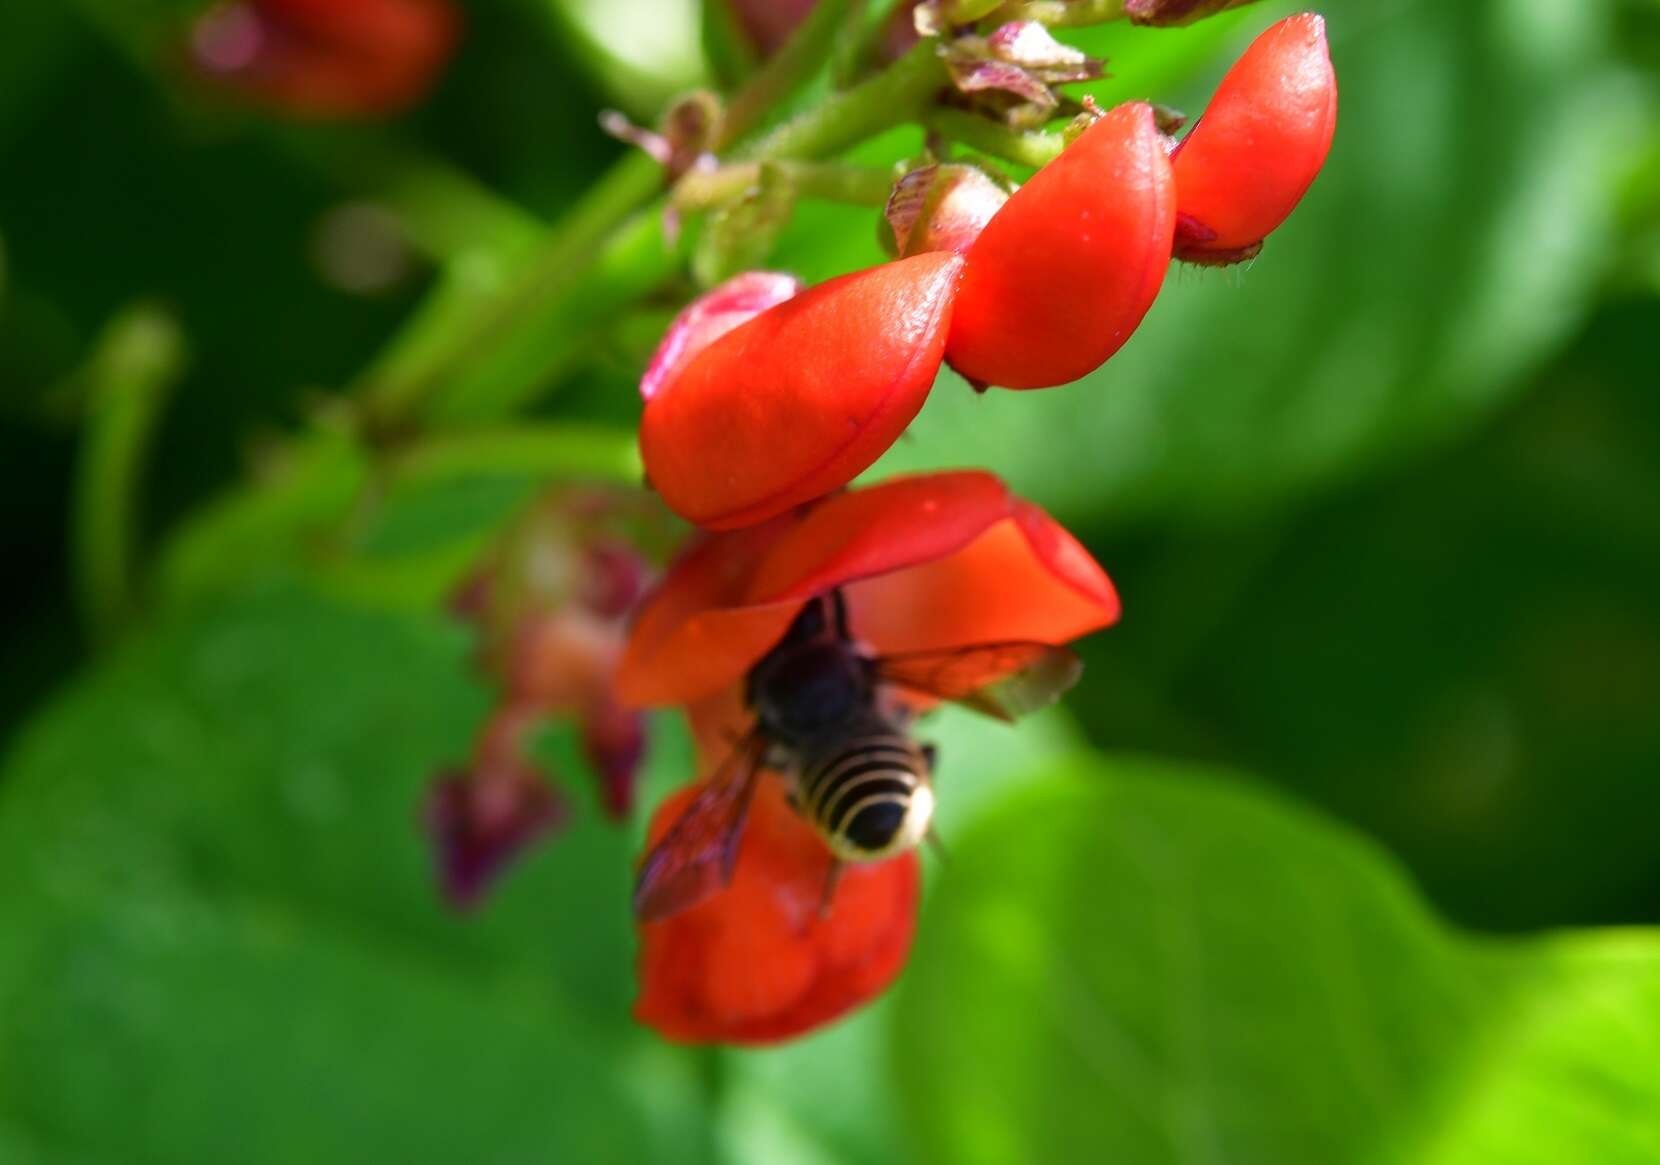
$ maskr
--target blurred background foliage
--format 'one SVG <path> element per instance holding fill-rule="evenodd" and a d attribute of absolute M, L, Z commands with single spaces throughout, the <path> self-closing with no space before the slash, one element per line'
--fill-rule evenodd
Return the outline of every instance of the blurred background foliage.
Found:
<path fill-rule="evenodd" d="M 1065 710 L 1010 732 L 950 714 L 937 722 L 949 867 L 934 866 L 913 964 L 890 999 L 816 1038 L 765 1053 L 676 1051 L 632 1027 L 625 890 L 634 842 L 591 812 L 516 869 L 477 919 L 439 908 L 416 816 L 427 777 L 464 754 L 488 696 L 439 600 L 548 473 L 630 481 L 638 368 L 688 282 L 653 234 L 605 275 L 620 290 L 653 291 L 626 312 L 533 294 L 500 348 L 470 313 L 557 254 L 548 229 L 621 154 L 594 126 L 606 106 L 645 116 L 700 75 L 695 7 L 670 0 L 476 0 L 462 50 L 429 102 L 376 127 L 295 126 L 221 104 L 183 76 L 168 45 L 195 8 L 182 0 L 82 0 L 0 7 L 0 456 L 6 626 L 0 705 L 13 744 L 0 783 L 0 1161 L 646 1160 L 819 1161 L 1652 1161 L 1660 1159 L 1660 938 L 1660 714 L 1660 8 L 1647 0 L 1331 0 L 1325 6 L 1344 96 L 1332 162 L 1300 210 L 1247 269 L 1177 270 L 1141 332 L 1092 382 L 1062 392 L 974 396 L 947 376 L 908 438 L 875 471 L 984 463 L 1058 514 L 1109 566 L 1126 599 L 1123 625 L 1085 645 L 1089 673 Z M 1068 35 L 1111 59 L 1101 101 L 1147 96 L 1195 112 L 1234 52 L 1286 6 L 1264 3 L 1176 32 L 1107 27 Z M 394 382 L 446 344 L 467 358 L 439 370 L 490 400 L 524 401 L 533 422 L 452 424 L 392 458 L 363 449 L 340 418 L 345 388 Z M 805 203 L 769 262 L 817 279 L 880 259 L 873 212 Z M 689 749 L 666 718 L 654 736 L 648 801 L 688 776 Z M 921 134 L 898 130 L 854 151 L 874 164 L 916 151 Z M 99 505 L 143 491 L 135 546 Z M 143 587 L 112 602 L 97 577 L 138 559 Z"/>

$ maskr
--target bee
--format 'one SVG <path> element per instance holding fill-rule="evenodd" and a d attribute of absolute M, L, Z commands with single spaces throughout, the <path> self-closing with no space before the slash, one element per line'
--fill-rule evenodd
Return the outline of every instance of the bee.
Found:
<path fill-rule="evenodd" d="M 912 848 L 931 835 L 935 749 L 915 742 L 906 729 L 911 715 L 906 697 L 949 700 L 1007 721 L 1055 701 L 1081 674 L 1081 661 L 1067 648 L 1037 642 L 1011 641 L 877 657 L 862 648 L 850 632 L 846 603 L 838 589 L 807 603 L 778 642 L 746 675 L 744 697 L 755 723 L 642 862 L 633 901 L 635 916 L 648 921 L 664 918 L 697 904 L 730 882 L 746 813 L 761 770 L 772 769 L 787 779 L 791 806 L 815 829 L 833 855 L 820 911 L 827 914 L 843 864 L 881 861 Z"/>

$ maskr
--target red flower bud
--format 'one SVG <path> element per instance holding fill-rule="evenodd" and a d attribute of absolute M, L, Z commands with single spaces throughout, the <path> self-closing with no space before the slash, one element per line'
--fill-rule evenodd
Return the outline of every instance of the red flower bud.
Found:
<path fill-rule="evenodd" d="M 758 271 L 737 274 L 691 302 L 675 317 L 642 377 L 639 391 L 647 402 L 693 358 L 717 339 L 767 309 L 794 297 L 803 289 L 800 281 L 787 274 Z"/>
<path fill-rule="evenodd" d="M 1251 257 L 1260 249 L 1261 241 L 1289 215 L 1316 177 L 1328 154 L 1335 127 L 1337 92 L 1321 16 L 1303 13 L 1281 21 L 1259 36 L 1227 73 L 1202 118 L 1172 154 L 1179 209 L 1174 251 L 1178 258 L 1201 263 L 1228 263 Z"/>
<path fill-rule="evenodd" d="M 1163 283 L 1174 229 L 1175 198 L 1169 163 L 1150 105 L 1136 103 L 1118 107 L 1101 118 L 1009 198 L 968 251 L 946 350 L 951 364 L 969 380 L 1011 388 L 1038 388 L 1068 383 L 1088 373 L 1114 354 L 1139 324 Z"/>
<path fill-rule="evenodd" d="M 895 185 L 885 211 L 900 257 L 932 251 L 964 252 L 975 242 L 985 225 L 1010 197 L 1007 191 L 978 167 L 959 164 L 935 164 L 909 171 Z"/>
<path fill-rule="evenodd" d="M 640 925 L 638 1020 L 673 1041 L 757 1044 L 783 1040 L 823 1024 L 881 993 L 902 968 L 912 939 L 919 884 L 918 861 L 914 851 L 881 863 L 846 867 L 838 883 L 832 912 L 822 917 L 820 911 L 831 855 L 817 835 L 787 804 L 779 781 L 766 776 L 755 791 L 730 885 L 702 903 L 664 919 Z M 698 790 L 693 785 L 666 799 L 653 817 L 647 844 L 660 839 Z"/>
<path fill-rule="evenodd" d="M 641 425 L 641 446 L 648 477 L 670 508 L 700 525 L 723 530 L 759 522 L 843 485 L 877 459 L 915 417 L 935 379 L 944 350 L 952 298 L 962 260 L 953 254 L 925 254 L 833 279 L 761 312 L 693 353 L 687 340 L 672 357 L 660 353 L 641 388 L 647 397 Z M 673 328 L 664 348 L 676 341 Z"/>
<path fill-rule="evenodd" d="M 449 0 L 241 0 L 212 8 L 198 22 L 192 34 L 193 55 L 199 69 L 222 82 L 296 115 L 326 118 L 372 116 L 397 112 L 419 101 L 453 51 L 460 25 L 459 13 Z"/>

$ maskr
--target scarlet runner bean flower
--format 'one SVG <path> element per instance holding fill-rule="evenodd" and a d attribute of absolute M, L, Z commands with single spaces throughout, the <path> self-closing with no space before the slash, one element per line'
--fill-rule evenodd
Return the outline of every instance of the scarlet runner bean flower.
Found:
<path fill-rule="evenodd" d="M 879 656 L 1017 639 L 1060 644 L 1115 622 L 1119 609 L 1114 587 L 1086 550 L 1039 508 L 1014 496 L 990 473 L 967 471 L 904 478 L 838 494 L 755 527 L 703 536 L 684 553 L 641 607 L 618 672 L 618 692 L 627 702 L 686 706 L 708 770 L 728 753 L 753 716 L 743 705 L 742 680 L 814 597 L 840 589 L 855 636 Z M 908 950 L 917 898 L 916 853 L 846 869 L 827 919 L 819 915 L 831 855 L 822 838 L 788 807 L 782 777 L 763 775 L 727 888 L 677 914 L 640 925 L 638 1018 L 673 1040 L 762 1043 L 798 1035 L 876 996 L 900 970 Z M 698 787 L 676 793 L 654 816 L 650 839 L 660 838 Z"/>
<path fill-rule="evenodd" d="M 1229 70 L 1200 120 L 1172 153 L 1177 196 L 1176 257 L 1199 263 L 1229 263 L 1252 257 L 1260 250 L 1263 238 L 1282 223 L 1299 202 L 1324 164 L 1335 131 L 1337 91 L 1321 16 L 1309 12 L 1287 18 L 1264 31 Z"/>
<path fill-rule="evenodd" d="M 238 0 L 211 8 L 196 24 L 191 38 L 195 65 L 215 80 L 295 115 L 324 118 L 374 117 L 396 113 L 418 102 L 453 52 L 460 29 L 460 13 L 449 0 Z"/>
<path fill-rule="evenodd" d="M 1175 223 L 1176 200 L 1170 165 L 1149 104 L 1131 103 L 1108 112 L 1008 199 L 968 250 L 946 350 L 950 364 L 971 381 L 1015 389 L 1049 387 L 1074 381 L 1105 362 L 1137 328 L 1161 287 L 1169 261 Z"/>
<path fill-rule="evenodd" d="M 880 457 L 917 414 L 938 373 L 961 259 L 949 254 L 925 254 L 840 277 L 764 306 L 790 289 L 781 281 L 755 295 L 761 276 L 740 275 L 693 305 L 676 320 L 641 386 L 645 402 L 639 434 L 649 481 L 673 510 L 703 527 L 727 529 L 760 522 L 843 485 Z"/>

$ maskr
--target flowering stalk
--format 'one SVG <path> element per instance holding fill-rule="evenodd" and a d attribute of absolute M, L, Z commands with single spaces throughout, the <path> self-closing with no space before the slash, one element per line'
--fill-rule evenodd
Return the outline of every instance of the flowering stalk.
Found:
<path fill-rule="evenodd" d="M 943 107 L 930 110 L 925 117 L 925 126 L 946 138 L 978 151 L 1019 165 L 1037 169 L 1057 159 L 1066 144 L 1064 136 L 1057 132 L 1038 130 L 1017 130 L 982 117 L 975 116 L 960 110 Z"/>
<path fill-rule="evenodd" d="M 801 196 L 852 205 L 878 207 L 885 204 L 893 183 L 893 174 L 889 169 L 814 162 L 781 160 L 762 162 L 738 162 L 710 170 L 689 172 L 675 185 L 670 202 L 679 209 L 692 210 L 718 207 L 740 196 L 761 181 L 763 165 L 774 171 Z"/>
<path fill-rule="evenodd" d="M 396 433 L 422 417 L 434 422 L 498 420 L 533 398 L 586 339 L 592 321 L 609 317 L 671 276 L 680 257 L 664 243 L 660 218 L 671 196 L 651 197 L 661 186 L 660 168 L 642 153 L 623 158 L 572 209 L 517 275 L 459 322 L 446 320 L 422 345 L 410 347 L 395 337 L 391 349 L 410 351 L 409 359 L 385 361 L 354 386 L 371 430 Z M 863 84 L 831 97 L 733 152 L 738 161 L 809 159 L 826 157 L 915 117 L 944 80 L 944 66 L 926 43 Z M 509 337 L 534 346 L 540 376 L 500 375 L 500 360 L 480 360 Z"/>
<path fill-rule="evenodd" d="M 173 317 L 152 305 L 137 305 L 118 315 L 106 328 L 74 387 L 84 395 L 88 419 L 76 467 L 72 548 L 79 603 L 84 622 L 93 637 L 108 641 L 123 625 L 133 602 L 133 567 L 141 478 L 145 455 L 169 391 L 187 357 L 183 337 Z"/>

